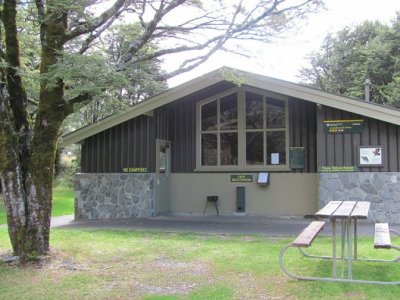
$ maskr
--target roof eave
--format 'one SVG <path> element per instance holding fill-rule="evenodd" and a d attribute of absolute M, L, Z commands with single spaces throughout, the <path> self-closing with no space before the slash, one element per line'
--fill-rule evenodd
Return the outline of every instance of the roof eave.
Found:
<path fill-rule="evenodd" d="M 400 125 L 400 111 L 396 109 L 374 104 L 369 102 L 338 95 L 328 93 L 323 91 L 308 87 L 285 81 L 270 78 L 266 81 L 264 76 L 253 74 L 246 84 L 259 88 L 301 99 L 304 99 L 319 104 L 351 112 L 368 117 L 391 123 L 398 125 Z"/>
<path fill-rule="evenodd" d="M 86 138 L 138 116 L 149 112 L 156 108 L 174 101 L 197 91 L 224 80 L 221 69 L 217 70 L 182 84 L 174 88 L 172 88 L 134 106 L 126 111 L 104 119 L 79 130 L 79 129 L 64 136 L 61 143 L 62 148 L 72 144 L 81 142 Z"/>

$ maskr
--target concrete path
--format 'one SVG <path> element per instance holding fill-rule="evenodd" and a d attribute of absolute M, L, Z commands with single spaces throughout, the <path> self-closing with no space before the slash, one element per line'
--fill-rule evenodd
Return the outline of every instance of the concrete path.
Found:
<path fill-rule="evenodd" d="M 84 220 L 74 221 L 72 215 L 68 216 L 52 218 L 52 226 L 57 227 L 79 229 L 112 229 L 135 230 L 149 230 L 154 231 L 177 232 L 210 233 L 213 234 L 255 234 L 273 236 L 294 236 L 299 234 L 312 220 L 300 218 L 280 218 L 253 216 L 237 216 L 233 215 L 221 216 L 177 215 L 172 214 L 148 218 L 139 218 L 108 220 Z M 363 221 L 358 221 L 358 235 L 373 236 L 374 232 L 374 223 Z M 327 235 L 331 235 L 331 227 L 328 221 L 322 234 Z M 400 229 L 399 225 L 390 227 Z M 337 230 L 340 231 L 340 226 Z"/>

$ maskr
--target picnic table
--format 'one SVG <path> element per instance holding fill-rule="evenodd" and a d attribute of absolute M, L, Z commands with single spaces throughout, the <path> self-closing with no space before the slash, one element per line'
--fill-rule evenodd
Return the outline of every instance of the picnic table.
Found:
<path fill-rule="evenodd" d="M 330 201 L 321 209 L 314 214 L 313 217 L 320 220 L 326 220 L 330 222 L 332 229 L 332 255 L 324 256 L 309 255 L 301 248 L 310 247 L 312 242 L 322 230 L 326 222 L 324 221 L 313 221 L 295 240 L 295 241 L 282 249 L 280 254 L 279 261 L 281 268 L 287 275 L 299 279 L 310 280 L 333 281 L 379 284 L 400 284 L 400 281 L 393 282 L 379 281 L 357 280 L 353 279 L 353 261 L 358 260 L 376 262 L 398 262 L 400 257 L 394 260 L 374 259 L 359 259 L 357 245 L 357 221 L 360 219 L 367 219 L 370 207 L 370 202 L 364 201 Z M 302 276 L 295 275 L 287 270 L 283 261 L 283 256 L 289 247 L 297 247 L 302 254 L 307 257 L 314 258 L 332 259 L 332 278 L 326 278 Z M 390 232 L 399 233 L 389 228 L 387 223 L 380 223 L 375 225 L 375 235 L 374 248 L 390 248 L 400 250 L 400 247 L 392 245 L 390 239 Z M 339 258 L 337 255 L 337 223 L 339 220 L 341 224 L 341 254 Z M 337 272 L 337 263 L 338 257 L 341 261 L 341 275 L 339 278 Z M 344 273 L 346 261 L 347 263 L 347 278 Z M 345 254 L 347 248 L 347 256 Z"/>
<path fill-rule="evenodd" d="M 337 269 L 336 265 L 337 251 L 337 242 L 336 226 L 337 220 L 341 220 L 341 234 L 342 250 L 341 257 L 343 266 L 345 258 L 344 251 L 347 243 L 348 254 L 347 258 L 348 264 L 348 279 L 352 279 L 352 273 L 353 251 L 352 246 L 354 241 L 354 258 L 357 259 L 357 219 L 367 219 L 368 217 L 370 206 L 370 202 L 362 201 L 330 201 L 327 205 L 317 212 L 315 214 L 316 217 L 329 219 L 332 225 L 332 236 L 333 252 L 332 256 L 333 270 L 333 278 L 337 278 Z M 345 277 L 343 273 L 344 268 L 342 266 L 342 274 L 341 278 Z M 354 230 L 352 230 L 352 222 L 354 225 Z"/>

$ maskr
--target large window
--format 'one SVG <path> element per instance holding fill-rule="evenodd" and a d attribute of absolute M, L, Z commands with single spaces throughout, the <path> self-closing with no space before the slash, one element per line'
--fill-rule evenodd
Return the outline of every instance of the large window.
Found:
<path fill-rule="evenodd" d="M 235 93 L 214 100 L 201 106 L 200 114 L 201 114 L 201 166 L 216 166 L 237 165 L 238 161 L 238 119 L 237 94 Z"/>
<path fill-rule="evenodd" d="M 241 170 L 281 169 L 288 168 L 287 155 L 288 148 L 287 141 L 287 100 L 283 97 L 253 89 L 238 89 L 204 101 L 198 104 L 198 147 L 199 151 L 197 165 L 199 169 L 218 170 L 230 170 L 234 169 Z"/>

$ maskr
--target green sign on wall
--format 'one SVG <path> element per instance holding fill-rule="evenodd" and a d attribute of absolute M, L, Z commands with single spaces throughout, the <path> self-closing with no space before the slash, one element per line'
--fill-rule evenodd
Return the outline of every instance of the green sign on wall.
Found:
<path fill-rule="evenodd" d="M 290 147 L 290 157 L 289 155 L 290 161 L 290 168 L 295 169 L 301 169 L 305 168 L 305 148 L 303 147 Z"/>
<path fill-rule="evenodd" d="M 253 175 L 232 175 L 230 176 L 231 182 L 253 182 Z"/>
<path fill-rule="evenodd" d="M 324 123 L 324 128 L 325 134 L 333 134 L 352 133 L 359 133 L 363 132 L 364 126 L 364 120 L 360 119 L 356 120 L 325 120 Z"/>
<path fill-rule="evenodd" d="M 148 173 L 147 168 L 143 167 L 125 167 L 121 170 L 125 173 Z"/>
<path fill-rule="evenodd" d="M 319 166 L 318 168 L 318 172 L 323 173 L 330 173 L 347 172 L 356 172 L 358 171 L 358 167 L 356 166 Z"/>

